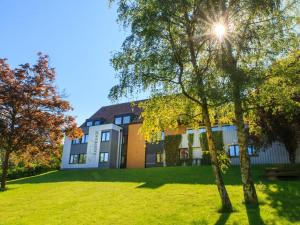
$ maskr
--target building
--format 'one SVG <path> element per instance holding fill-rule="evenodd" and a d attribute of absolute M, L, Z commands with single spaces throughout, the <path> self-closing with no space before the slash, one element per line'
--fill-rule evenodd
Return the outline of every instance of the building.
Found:
<path fill-rule="evenodd" d="M 84 123 L 81 127 L 84 132 L 84 136 L 80 139 L 72 140 L 66 137 L 64 145 L 61 166 L 62 169 L 82 168 L 141 168 L 159 166 L 164 166 L 164 148 L 163 141 L 156 143 L 146 143 L 143 137 L 138 131 L 142 124 L 141 115 L 141 109 L 137 107 L 138 101 L 133 103 L 125 103 L 107 106 L 101 108 Z M 289 156 L 283 144 L 276 142 L 268 148 L 256 150 L 249 145 L 248 151 L 252 164 L 263 164 L 274 163 L 278 164 L 285 163 L 289 163 Z M 233 165 L 239 164 L 237 138 L 236 130 L 233 125 L 213 127 L 213 131 L 222 131 L 222 137 L 224 145 L 231 159 Z M 206 130 L 203 128 L 197 130 L 193 130 L 182 127 L 178 129 L 166 131 L 161 134 L 165 136 L 178 134 L 182 135 L 179 153 L 181 157 L 185 157 L 188 153 L 188 134 L 192 133 L 197 137 Z M 194 138 L 193 139 L 192 147 L 193 149 L 193 164 L 201 164 L 203 156 L 199 138 Z"/>

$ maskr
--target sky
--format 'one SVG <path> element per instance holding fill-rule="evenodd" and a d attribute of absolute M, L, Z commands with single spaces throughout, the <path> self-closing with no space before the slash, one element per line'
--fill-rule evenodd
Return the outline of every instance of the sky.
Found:
<path fill-rule="evenodd" d="M 117 83 L 116 74 L 110 63 L 110 59 L 113 53 L 119 50 L 126 34 L 121 25 L 116 22 L 117 16 L 116 5 L 109 7 L 108 0 L 0 0 L 0 19 L 1 23 L 0 36 L 0 58 L 7 58 L 9 63 L 13 68 L 24 63 L 34 64 L 36 60 L 38 51 L 50 55 L 50 66 L 56 68 L 56 84 L 60 92 L 65 92 L 67 97 L 74 109 L 70 114 L 76 116 L 77 122 L 81 124 L 102 106 L 108 105 L 113 103 L 107 98 L 110 88 Z M 145 98 L 146 94 L 142 94 L 139 96 L 135 96 L 135 100 Z M 133 99 L 123 99 L 118 102 L 125 102 Z"/>

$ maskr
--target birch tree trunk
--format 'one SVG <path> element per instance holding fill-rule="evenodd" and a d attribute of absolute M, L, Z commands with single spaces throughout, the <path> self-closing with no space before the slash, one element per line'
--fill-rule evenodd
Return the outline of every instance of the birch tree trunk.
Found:
<path fill-rule="evenodd" d="M 207 138 L 208 142 L 208 146 L 210 154 L 212 167 L 215 177 L 215 181 L 221 198 L 222 204 L 222 211 L 226 211 L 230 212 L 233 211 L 231 202 L 224 183 L 221 172 L 220 166 L 218 162 L 217 156 L 217 152 L 213 138 L 212 129 L 210 120 L 208 110 L 207 104 L 203 104 L 202 108 L 203 112 L 203 117 L 206 129 Z"/>

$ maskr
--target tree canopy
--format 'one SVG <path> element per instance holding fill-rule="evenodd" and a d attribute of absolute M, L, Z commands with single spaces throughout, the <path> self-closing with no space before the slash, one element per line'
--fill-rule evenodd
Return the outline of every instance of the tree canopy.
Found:
<path fill-rule="evenodd" d="M 82 135 L 81 129 L 77 128 L 74 118 L 65 114 L 72 109 L 69 102 L 63 99 L 62 95 L 59 94 L 54 84 L 55 78 L 55 70 L 49 66 L 48 56 L 40 54 L 36 64 L 32 66 L 28 64 L 24 64 L 12 70 L 5 59 L 0 59 L 0 117 L 1 121 L 0 130 L 0 149 L 3 153 L 2 170 L 2 176 L 1 189 L 5 188 L 6 177 L 8 161 L 11 153 L 20 153 L 31 149 L 35 149 L 42 152 L 49 152 L 54 151 L 59 148 L 65 133 L 70 137 L 74 137 Z"/>

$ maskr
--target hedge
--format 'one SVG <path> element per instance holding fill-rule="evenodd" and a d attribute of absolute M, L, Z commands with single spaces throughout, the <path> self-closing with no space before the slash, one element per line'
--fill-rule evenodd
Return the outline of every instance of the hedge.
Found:
<path fill-rule="evenodd" d="M 206 132 L 202 132 L 204 133 L 200 133 L 199 138 L 202 150 L 202 157 L 201 164 L 211 164 L 210 156 L 209 151 L 207 137 Z M 224 147 L 223 136 L 222 131 L 214 131 L 213 134 L 213 139 L 215 142 L 216 147 L 217 151 L 223 151 Z"/>
<path fill-rule="evenodd" d="M 166 159 L 165 158 L 167 166 L 175 166 L 180 164 L 179 147 L 179 146 L 181 142 L 181 135 L 169 135 L 165 137 L 164 144 L 165 153 Z"/>
<path fill-rule="evenodd" d="M 26 177 L 37 175 L 42 173 L 47 172 L 49 171 L 59 169 L 57 168 L 42 166 L 36 166 L 34 167 L 20 167 L 14 168 L 9 170 L 8 173 L 7 179 L 10 180 Z M 2 175 L 0 171 L 0 176 Z"/>

